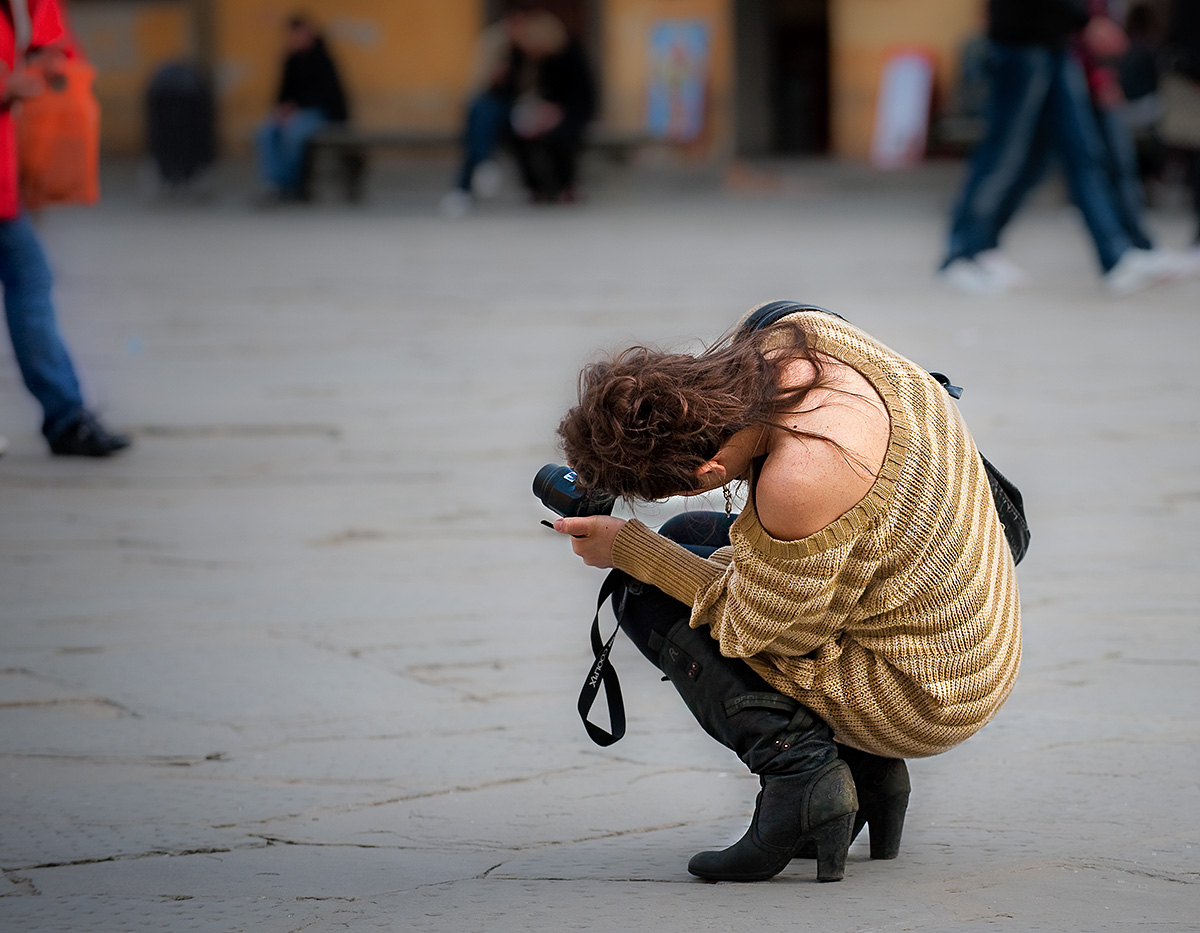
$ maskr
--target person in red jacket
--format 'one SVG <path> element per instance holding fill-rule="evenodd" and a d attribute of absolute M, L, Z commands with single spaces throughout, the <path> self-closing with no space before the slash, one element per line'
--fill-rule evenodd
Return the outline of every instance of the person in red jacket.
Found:
<path fill-rule="evenodd" d="M 104 457 L 129 446 L 129 438 L 107 430 L 85 406 L 71 357 L 58 331 L 52 298 L 52 273 L 40 243 L 19 201 L 17 149 L 12 109 L 18 102 L 38 96 L 44 89 L 43 71 L 68 46 L 62 15 L 56 0 L 22 0 L 17 4 L 0 0 L 0 284 L 3 288 L 6 321 L 16 359 L 25 384 L 43 409 L 42 431 L 54 455 Z"/>

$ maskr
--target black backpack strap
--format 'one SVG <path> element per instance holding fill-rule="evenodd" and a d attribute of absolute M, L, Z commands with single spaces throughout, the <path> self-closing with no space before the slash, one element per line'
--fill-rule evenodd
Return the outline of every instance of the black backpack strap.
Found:
<path fill-rule="evenodd" d="M 613 744 L 622 738 L 626 730 L 626 718 L 621 690 L 616 671 L 609 662 L 609 656 L 617 634 L 620 630 L 619 624 L 607 641 L 603 641 L 600 634 L 599 613 L 605 601 L 611 596 L 620 577 L 615 570 L 608 575 L 599 592 L 596 611 L 591 630 L 590 638 L 595 660 L 581 691 L 578 702 L 578 711 L 590 738 L 598 745 L 604 747 Z M 596 701 L 601 685 L 604 687 L 608 709 L 611 732 L 606 731 L 588 720 L 588 715 Z"/>
<path fill-rule="evenodd" d="M 757 308 L 747 316 L 739 329 L 743 332 L 750 332 L 760 330 L 775 324 L 784 317 L 794 313 L 805 311 L 817 311 L 845 320 L 842 316 L 823 307 L 815 305 L 787 300 L 775 300 L 767 303 Z"/>
<path fill-rule="evenodd" d="M 954 399 L 960 399 L 964 391 L 962 387 L 951 384 L 949 377 L 942 373 L 930 371 L 929 373 L 938 383 L 942 385 L 946 392 Z"/>

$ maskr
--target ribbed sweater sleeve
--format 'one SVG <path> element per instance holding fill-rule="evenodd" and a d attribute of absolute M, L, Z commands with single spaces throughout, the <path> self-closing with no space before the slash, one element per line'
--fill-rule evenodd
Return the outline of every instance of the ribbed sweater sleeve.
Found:
<path fill-rule="evenodd" d="M 653 532 L 637 519 L 630 519 L 619 533 L 613 543 L 613 565 L 637 579 L 657 587 L 674 598 L 690 606 L 695 603 L 698 595 L 705 591 L 724 575 L 728 558 L 704 559 L 678 544 Z"/>

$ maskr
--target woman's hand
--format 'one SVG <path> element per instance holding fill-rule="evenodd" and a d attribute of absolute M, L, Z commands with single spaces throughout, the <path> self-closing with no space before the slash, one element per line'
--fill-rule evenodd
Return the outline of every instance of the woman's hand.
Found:
<path fill-rule="evenodd" d="M 615 538 L 625 524 L 625 520 L 608 516 L 588 516 L 582 517 L 561 518 L 553 523 L 553 529 L 561 534 L 572 536 L 572 546 L 574 553 L 580 557 L 586 565 L 604 569 L 612 568 L 612 549 Z"/>

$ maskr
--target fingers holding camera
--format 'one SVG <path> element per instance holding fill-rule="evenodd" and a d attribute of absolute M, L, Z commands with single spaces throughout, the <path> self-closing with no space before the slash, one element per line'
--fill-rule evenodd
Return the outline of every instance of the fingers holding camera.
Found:
<path fill-rule="evenodd" d="M 625 520 L 603 515 L 561 518 L 552 524 L 555 531 L 572 537 L 572 549 L 583 561 L 586 565 L 604 569 L 612 568 L 612 549 L 615 538 L 625 524 Z"/>

